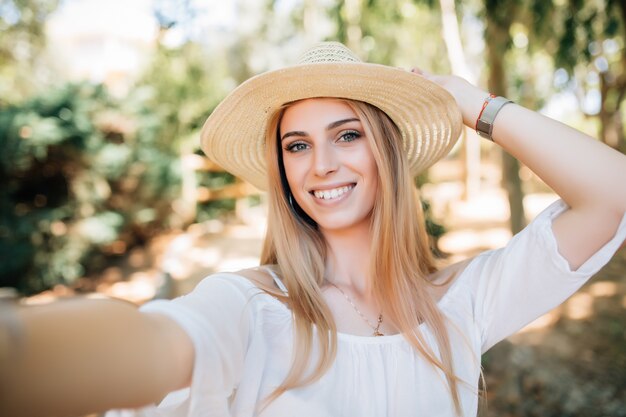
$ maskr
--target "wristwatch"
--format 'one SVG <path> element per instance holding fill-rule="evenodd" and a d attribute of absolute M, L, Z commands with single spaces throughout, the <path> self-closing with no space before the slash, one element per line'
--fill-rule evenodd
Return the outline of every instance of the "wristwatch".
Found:
<path fill-rule="evenodd" d="M 476 124 L 476 132 L 482 137 L 493 141 L 492 137 L 493 123 L 497 114 L 501 109 L 501 108 L 507 104 L 512 103 L 512 101 L 506 98 L 499 96 L 495 97 L 489 96 L 486 100 L 486 104 L 480 114 Z"/>

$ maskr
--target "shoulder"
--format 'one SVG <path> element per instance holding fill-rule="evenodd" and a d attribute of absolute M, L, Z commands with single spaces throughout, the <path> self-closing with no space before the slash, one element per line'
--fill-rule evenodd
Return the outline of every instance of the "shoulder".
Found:
<path fill-rule="evenodd" d="M 469 258 L 462 261 L 449 265 L 430 274 L 427 279 L 431 285 L 429 289 L 432 296 L 437 302 L 443 298 L 453 285 L 457 282 L 459 278 L 474 258 Z"/>
<path fill-rule="evenodd" d="M 238 271 L 226 273 L 216 274 L 216 276 L 221 276 L 225 277 L 229 276 L 245 282 L 259 288 L 264 291 L 275 292 L 278 288 L 271 274 L 267 270 L 268 266 L 262 266 L 253 268 L 243 269 Z"/>
<path fill-rule="evenodd" d="M 203 305 L 208 302 L 217 306 L 227 304 L 234 306 L 244 306 L 251 300 L 268 300 L 264 297 L 258 298 L 255 295 L 266 294 L 276 297 L 282 294 L 274 282 L 270 273 L 261 268 L 251 268 L 230 272 L 217 272 L 207 276 L 198 283 L 192 291 L 176 299 L 178 304 L 197 305 Z"/>

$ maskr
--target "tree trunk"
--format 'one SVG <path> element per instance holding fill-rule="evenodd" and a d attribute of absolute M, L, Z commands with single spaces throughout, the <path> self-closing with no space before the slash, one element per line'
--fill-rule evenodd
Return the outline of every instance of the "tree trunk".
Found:
<path fill-rule="evenodd" d="M 624 141 L 623 123 L 621 117 L 620 106 L 624 96 L 624 87 L 615 81 L 611 82 L 611 78 L 617 78 L 608 72 L 600 72 L 600 82 L 601 104 L 598 116 L 600 120 L 600 138 L 602 142 L 618 150 Z"/>
<path fill-rule="evenodd" d="M 621 57 L 621 67 L 622 71 L 618 78 L 617 82 L 618 96 L 616 102 L 615 120 L 618 134 L 618 144 L 617 149 L 626 155 L 626 134 L 624 130 L 624 126 L 621 109 L 626 93 L 626 48 L 623 47 Z M 624 29 L 626 22 L 626 2 L 621 1 L 616 4 L 618 4 L 621 16 L 622 26 L 622 39 L 626 36 Z"/>
<path fill-rule="evenodd" d="M 458 28 L 459 27 L 456 13 L 454 0 L 440 0 L 441 11 L 442 15 L 442 29 L 444 41 L 446 45 L 448 57 L 451 65 L 452 73 L 465 79 L 474 84 L 476 83 L 476 77 L 470 71 L 466 61 Z M 464 187 L 464 199 L 470 199 L 476 196 L 480 190 L 480 139 L 472 129 L 465 127 L 463 131 L 464 149 L 463 155 Z"/>
<path fill-rule="evenodd" d="M 305 0 L 303 7 L 303 29 L 305 40 L 309 45 L 318 40 L 318 28 L 320 23 L 319 12 L 319 5 L 313 0 Z"/>
<path fill-rule="evenodd" d="M 346 46 L 356 53 L 358 55 L 361 50 L 361 43 L 362 33 L 360 24 L 361 16 L 361 9 L 362 7 L 361 0 L 345 0 L 344 5 L 344 15 L 346 26 Z"/>
<path fill-rule="evenodd" d="M 490 91 L 494 94 L 507 97 L 504 69 L 504 57 L 507 47 L 510 43 L 510 36 L 509 34 L 510 20 L 501 25 L 494 21 L 494 17 L 487 11 L 487 19 L 485 34 L 485 41 L 487 49 L 487 57 L 489 68 L 489 75 L 488 86 Z M 525 216 L 523 204 L 523 198 L 524 196 L 521 183 L 519 176 L 519 162 L 514 158 L 504 151 L 503 152 L 502 165 L 504 187 L 508 194 L 510 213 L 510 226 L 512 233 L 516 233 L 523 229 L 525 225 Z"/>
<path fill-rule="evenodd" d="M 600 124 L 600 139 L 606 144 L 626 154 L 626 140 L 623 123 L 621 109 L 622 104 L 626 95 L 626 48 L 622 48 L 621 55 L 621 74 L 617 71 L 610 72 L 610 68 L 599 73 L 600 80 L 601 105 L 599 114 Z M 617 3 L 620 13 L 623 25 L 626 24 L 626 2 L 622 1 Z"/>

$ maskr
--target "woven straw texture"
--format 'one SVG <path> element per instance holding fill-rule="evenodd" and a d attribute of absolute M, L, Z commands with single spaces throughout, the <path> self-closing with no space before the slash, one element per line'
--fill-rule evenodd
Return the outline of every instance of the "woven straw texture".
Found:
<path fill-rule="evenodd" d="M 413 176 L 419 174 L 448 153 L 461 134 L 462 120 L 460 112 L 453 97 L 440 86 L 408 71 L 386 66 L 361 62 L 348 48 L 338 42 L 326 42 L 317 45 L 303 54 L 296 65 L 258 75 L 243 83 L 233 91 L 219 104 L 206 121 L 201 134 L 201 146 L 206 155 L 221 167 L 262 190 L 268 190 L 265 154 L 265 132 L 269 115 L 284 103 L 307 98 L 323 97 L 346 98 L 367 102 L 384 111 L 397 125 L 402 133 L 403 143 Z"/>

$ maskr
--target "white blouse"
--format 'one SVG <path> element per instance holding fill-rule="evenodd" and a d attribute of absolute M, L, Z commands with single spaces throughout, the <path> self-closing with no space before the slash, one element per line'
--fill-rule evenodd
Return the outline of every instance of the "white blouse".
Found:
<path fill-rule="evenodd" d="M 318 417 L 333 416 L 454 416 L 453 404 L 444 375 L 417 354 L 401 334 L 377 337 L 360 336 L 338 333 L 337 357 L 329 371 L 318 381 L 302 388 L 287 391 L 260 413 L 254 408 L 283 381 L 289 369 L 292 352 L 292 316 L 290 310 L 274 297 L 265 293 L 244 277 L 231 273 L 219 273 L 206 278 L 189 294 L 170 301 L 160 300 L 148 303 L 141 308 L 142 312 L 165 314 L 177 321 L 192 339 L 196 352 L 192 383 L 189 388 L 171 393 L 159 404 L 136 410 L 119 410 L 108 412 L 107 417 L 133 417 L 284 416 Z M 626 237 L 626 214 L 622 220 L 614 238 L 575 271 L 571 271 L 567 262 L 558 252 L 551 226 L 553 219 L 568 208 L 560 199 L 551 205 L 503 248 L 483 253 L 472 260 L 437 304 L 447 318 L 456 375 L 464 382 L 459 384 L 463 416 L 476 416 L 478 404 L 477 395 L 481 354 L 528 323 L 563 302 L 611 259 Z M 421 331 L 435 353 L 439 354 L 435 339 L 428 326 L 422 325 Z M 284 284 L 275 276 L 278 286 L 284 289 Z"/>

